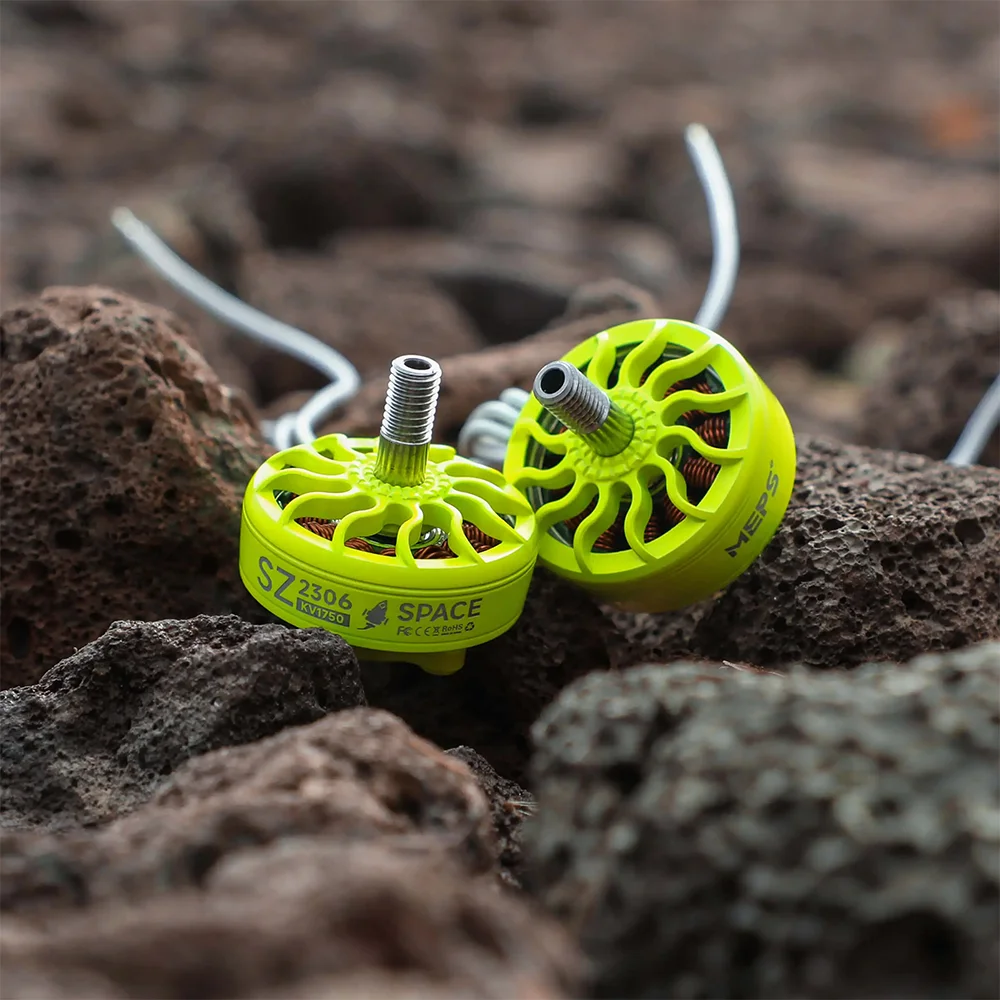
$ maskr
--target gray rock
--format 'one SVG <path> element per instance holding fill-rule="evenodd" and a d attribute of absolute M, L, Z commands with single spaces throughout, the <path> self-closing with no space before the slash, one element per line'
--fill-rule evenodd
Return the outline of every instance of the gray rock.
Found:
<path fill-rule="evenodd" d="M 252 742 L 289 726 L 313 721 L 332 711 L 366 704 L 356 657 L 341 639 L 322 629 L 295 630 L 276 625 L 253 626 L 234 616 L 153 622 L 117 622 L 99 639 L 87 645 L 49 670 L 37 684 L 0 691 L 0 712 L 5 738 L 0 749 L 4 792 L 0 824 L 5 828 L 40 827 L 52 830 L 108 819 L 143 803 L 169 774 L 190 758 L 214 749 Z"/>
<path fill-rule="evenodd" d="M 574 929 L 594 965 L 590 996 L 750 998 L 993 998 L 1000 994 L 1000 871 L 998 865 L 1000 643 L 986 643 L 957 652 L 919 657 L 905 666 L 871 663 L 850 673 L 794 671 L 784 678 L 686 663 L 593 675 L 570 686 L 536 723 L 533 776 L 539 814 L 526 828 L 527 886 Z"/>

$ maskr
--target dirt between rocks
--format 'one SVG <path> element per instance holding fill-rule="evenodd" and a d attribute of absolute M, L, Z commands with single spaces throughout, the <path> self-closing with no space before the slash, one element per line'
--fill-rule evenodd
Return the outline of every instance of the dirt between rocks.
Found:
<path fill-rule="evenodd" d="M 841 3 L 474 0 L 321 4 L 295 0 L 6 0 L 0 7 L 0 765 L 0 993 L 9 998 L 632 997 L 996 998 L 1000 717 L 1000 436 L 971 470 L 941 463 L 1000 364 L 1000 11 L 977 0 Z M 712 130 L 735 188 L 743 270 L 721 329 L 781 399 L 795 429 L 800 463 L 786 522 L 756 565 L 717 598 L 671 615 L 620 615 L 540 569 L 519 624 L 448 679 L 363 663 L 335 635 L 277 624 L 246 594 L 237 573 L 240 502 L 248 477 L 270 451 L 259 422 L 298 404 L 319 384 L 310 370 L 221 326 L 148 270 L 110 227 L 110 210 L 125 204 L 222 287 L 347 353 L 364 377 L 362 391 L 325 429 L 376 433 L 389 359 L 407 351 L 436 356 L 445 372 L 435 437 L 453 443 L 468 412 L 599 330 L 640 316 L 694 317 L 711 267 L 711 232 L 682 131 L 693 120 Z"/>

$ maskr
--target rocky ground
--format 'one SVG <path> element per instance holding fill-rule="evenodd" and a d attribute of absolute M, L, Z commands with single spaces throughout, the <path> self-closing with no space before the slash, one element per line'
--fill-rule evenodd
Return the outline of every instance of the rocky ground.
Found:
<path fill-rule="evenodd" d="M 983 998 L 1000 996 L 1000 594 L 1000 437 L 971 470 L 941 462 L 1000 365 L 1000 208 L 997 76 L 1000 14 L 986 2 L 775 3 L 510 0 L 398 2 L 7 0 L 0 6 L 0 224 L 2 474 L 0 992 L 6 999 L 377 997 Z M 110 229 L 109 210 L 125 203 L 214 281 L 348 353 L 366 384 L 329 429 L 376 432 L 389 359 L 415 349 L 443 361 L 438 439 L 453 441 L 468 412 L 593 332 L 640 315 L 694 316 L 712 257 L 703 201 L 684 149 L 682 127 L 696 119 L 713 131 L 734 182 L 744 245 L 741 278 L 721 332 L 742 350 L 789 411 L 800 450 L 796 486 L 785 524 L 757 564 L 718 598 L 673 615 L 622 615 L 539 570 L 520 623 L 445 679 L 400 666 L 369 672 L 337 636 L 276 625 L 243 590 L 236 568 L 241 490 L 269 449 L 259 426 L 319 384 L 311 371 L 221 328 L 148 272 Z"/>

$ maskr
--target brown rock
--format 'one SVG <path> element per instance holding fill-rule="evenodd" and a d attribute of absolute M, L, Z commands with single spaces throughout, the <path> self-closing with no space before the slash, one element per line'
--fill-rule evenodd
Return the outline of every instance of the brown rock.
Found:
<path fill-rule="evenodd" d="M 649 293 L 620 281 L 613 280 L 584 286 L 572 297 L 562 318 L 531 337 L 513 344 L 504 344 L 441 361 L 443 375 L 436 422 L 438 440 L 454 440 L 471 410 L 481 403 L 497 398 L 502 391 L 511 386 L 530 388 L 537 370 L 594 334 L 615 325 L 658 314 L 658 305 Z M 380 426 L 385 393 L 385 378 L 381 377 L 367 382 L 341 415 L 323 430 L 354 435 L 375 435 Z"/>
<path fill-rule="evenodd" d="M 247 302 L 266 313 L 307 332 L 341 352 L 355 364 L 362 376 L 381 381 L 383 395 L 390 361 L 401 354 L 414 352 L 440 359 L 477 350 L 483 342 L 469 319 L 448 296 L 417 276 L 390 278 L 322 256 L 288 252 L 280 254 L 263 253 L 249 257 L 240 276 L 241 295 Z M 296 389 L 325 385 L 323 376 L 300 361 L 247 340 L 240 347 L 241 356 L 248 361 L 263 399 L 269 400 Z"/>
<path fill-rule="evenodd" d="M 973 259 L 993 250 L 999 239 L 996 222 L 1000 198 L 992 171 L 971 169 L 943 171 L 932 165 L 864 150 L 798 141 L 786 145 L 780 162 L 784 183 L 794 206 L 811 214 L 847 224 L 880 250 L 954 262 L 958 258 Z"/>
<path fill-rule="evenodd" d="M 550 1000 L 574 995 L 581 961 L 562 931 L 529 908 L 528 904 L 442 860 L 401 854 L 386 845 L 330 843 L 315 839 L 246 852 L 227 860 L 212 876 L 207 893 L 175 892 L 137 906 L 112 905 L 50 921 L 42 928 L 21 930 L 12 940 L 5 920 L 2 960 L 4 995 L 8 995 L 8 978 L 31 972 L 49 977 L 101 977 L 126 997 L 154 996 L 167 1000 L 290 996 L 368 996 L 385 994 L 312 992 L 317 985 L 386 984 L 402 991 L 413 980 L 436 995 Z"/>
<path fill-rule="evenodd" d="M 988 997 L 999 991 L 1000 881 L 997 844 L 1000 643 L 985 643 L 900 665 L 868 664 L 852 672 L 796 670 L 780 678 L 686 663 L 640 667 L 618 675 L 594 674 L 566 689 L 534 728 L 533 784 L 538 800 L 538 813 L 526 827 L 527 886 L 574 930 L 593 965 L 585 995 L 602 997 L 891 998 Z"/>
<path fill-rule="evenodd" d="M 482 336 L 492 345 L 518 341 L 533 334 L 560 316 L 576 286 L 607 275 L 604 267 L 585 266 L 574 257 L 507 238 L 474 233 L 469 237 L 431 230 L 381 232 L 348 232 L 331 240 L 330 249 L 338 258 L 360 264 L 387 276 L 414 275 L 431 282 L 451 296 L 472 319 Z"/>
<path fill-rule="evenodd" d="M 179 317 L 194 335 L 193 343 L 226 385 L 237 387 L 256 400 L 256 387 L 245 362 L 248 339 L 226 327 L 166 281 L 130 247 L 109 221 L 112 207 L 124 204 L 192 267 L 225 289 L 235 293 L 244 256 L 262 248 L 263 238 L 243 192 L 231 172 L 217 163 L 176 169 L 141 185 L 98 189 L 96 193 L 102 204 L 100 222 L 87 232 L 87 239 L 59 282 L 78 285 L 98 283 L 169 310 Z"/>
<path fill-rule="evenodd" d="M 204 885 L 219 864 L 233 852 L 308 837 L 342 841 L 382 838 L 426 856 L 448 853 L 471 874 L 494 875 L 498 851 L 487 801 L 467 767 L 416 735 L 399 719 L 383 711 L 362 708 L 337 712 L 307 726 L 294 727 L 259 742 L 212 751 L 190 760 L 165 781 L 147 805 L 103 827 L 54 835 L 29 832 L 5 835 L 3 843 L 3 909 L 36 912 L 118 898 L 141 899 L 164 889 Z"/>
<path fill-rule="evenodd" d="M 916 453 L 944 460 L 957 441 L 969 417 L 1000 371 L 1000 294 L 986 290 L 940 300 L 929 313 L 911 327 L 885 362 L 883 374 L 869 386 L 863 401 L 857 436 L 859 444 Z M 1000 466 L 1000 429 L 993 434 L 977 464 Z"/>
<path fill-rule="evenodd" d="M 50 288 L 38 298 L 4 313 L 1 320 L 3 368 L 0 383 L 4 460 L 2 490 L 13 501 L 4 505 L 1 555 L 4 596 L 0 650 L 4 687 L 34 682 L 55 662 L 102 633 L 115 620 L 155 619 L 237 611 L 263 620 L 239 580 L 237 566 L 240 504 L 247 481 L 268 452 L 247 410 L 187 344 L 184 330 L 170 314 L 104 288 Z"/>
<path fill-rule="evenodd" d="M 754 365 L 778 356 L 801 358 L 818 367 L 831 367 L 853 342 L 863 335 L 873 319 L 869 304 L 845 283 L 825 276 L 787 267 L 750 265 L 742 268 L 729 309 L 720 330 Z"/>
<path fill-rule="evenodd" d="M 802 359 L 786 357 L 766 361 L 756 367 L 757 372 L 782 405 L 796 435 L 817 436 L 840 441 L 851 441 L 858 421 L 858 413 L 864 392 L 863 385 L 842 376 L 818 371 Z"/>
<path fill-rule="evenodd" d="M 269 245 L 279 249 L 318 250 L 328 238 L 339 231 L 357 228 L 402 228 L 439 225 L 447 219 L 461 183 L 449 136 L 436 130 L 397 132 L 380 114 L 369 120 L 355 116 L 350 107 L 353 80 L 331 79 L 322 94 L 315 92 L 301 112 L 290 114 L 287 100 L 255 107 L 253 127 L 236 132 L 229 123 L 235 146 L 229 157 L 246 188 Z M 392 94 L 388 100 L 405 115 L 410 112 Z M 317 118 L 317 104 L 324 102 L 329 115 Z M 248 106 L 236 109 L 246 115 Z"/>
<path fill-rule="evenodd" d="M 330 712 L 366 704 L 355 655 L 342 639 L 322 629 L 291 629 L 278 625 L 253 626 L 235 617 L 197 617 L 188 621 L 116 622 L 104 635 L 51 668 L 37 684 L 9 689 L 0 699 L 4 740 L 0 747 L 4 791 L 1 826 L 8 828 L 41 827 L 51 830 L 107 820 L 132 809 L 149 798 L 160 783 L 187 759 L 217 748 L 253 742 L 287 727 L 318 719 Z"/>
<path fill-rule="evenodd" d="M 470 747 L 465 746 L 446 751 L 447 755 L 462 761 L 471 770 L 490 805 L 494 827 L 498 841 L 500 871 L 502 880 L 513 887 L 519 887 L 522 868 L 522 840 L 521 829 L 524 818 L 534 812 L 534 800 L 530 793 L 514 782 L 500 776 L 484 758 Z"/>
<path fill-rule="evenodd" d="M 800 661 L 817 667 L 844 668 L 869 660 L 904 660 L 925 651 L 949 649 L 1000 636 L 1000 609 L 996 601 L 995 567 L 1000 559 L 1000 471 L 982 468 L 960 469 L 918 456 L 836 444 L 820 439 L 800 438 L 795 490 L 783 525 L 758 561 L 714 602 L 678 615 L 613 615 L 637 644 L 622 662 L 634 663 L 691 654 L 717 659 L 743 660 L 764 666 Z"/>

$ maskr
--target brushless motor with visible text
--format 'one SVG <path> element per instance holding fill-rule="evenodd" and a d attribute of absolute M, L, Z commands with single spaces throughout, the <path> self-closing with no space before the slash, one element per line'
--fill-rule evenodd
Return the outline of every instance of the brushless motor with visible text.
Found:
<path fill-rule="evenodd" d="M 781 405 L 741 355 L 719 335 L 691 323 L 661 318 L 626 323 L 598 334 L 541 370 L 511 435 L 504 465 L 505 477 L 528 498 L 540 522 L 539 560 L 548 568 L 622 609 L 653 612 L 677 609 L 713 595 L 743 573 L 771 540 L 786 511 L 794 480 L 796 458 L 793 432 Z"/>
<path fill-rule="evenodd" d="M 520 617 L 537 555 L 537 523 L 530 505 L 497 471 L 457 456 L 453 448 L 430 443 L 441 377 L 440 365 L 424 356 L 403 356 L 392 363 L 380 437 L 362 440 L 334 434 L 278 452 L 259 468 L 246 489 L 242 517 L 240 567 L 243 583 L 260 603 L 283 620 L 301 627 L 323 627 L 340 635 L 355 648 L 360 659 L 412 662 L 431 674 L 450 674 L 464 665 L 465 650 L 506 632 Z"/>

